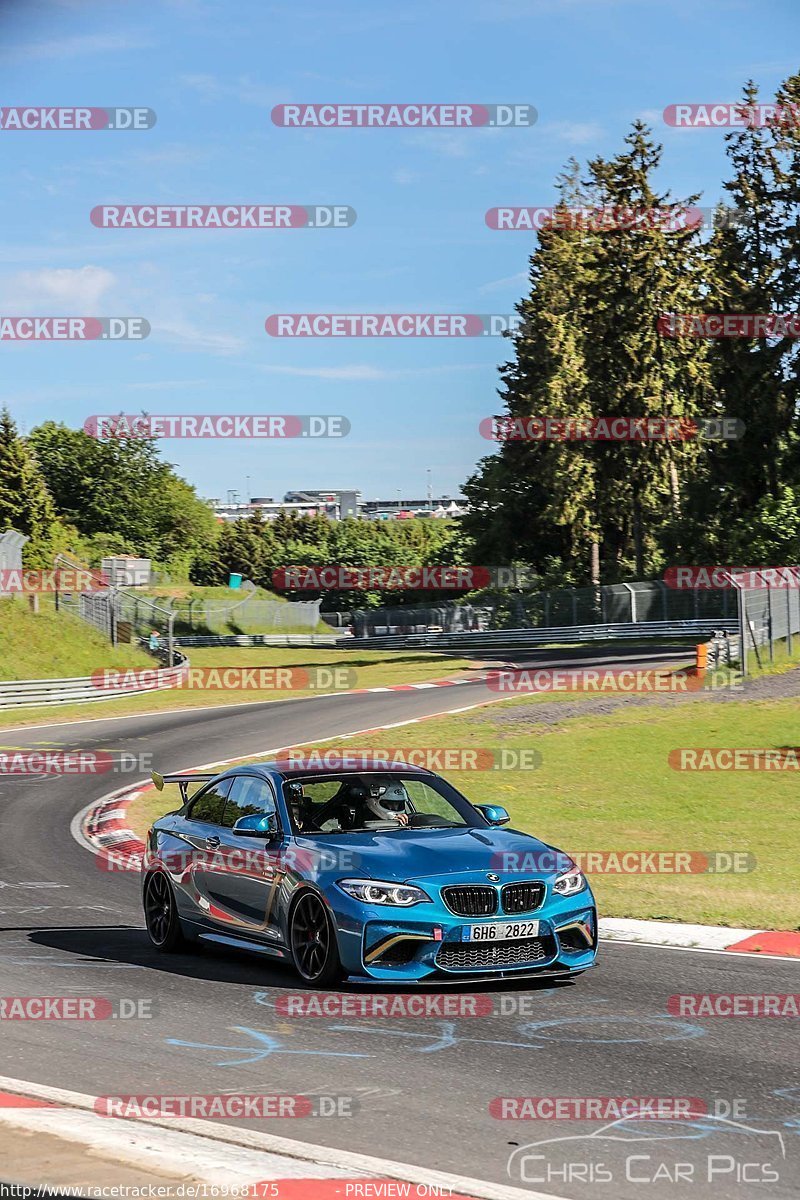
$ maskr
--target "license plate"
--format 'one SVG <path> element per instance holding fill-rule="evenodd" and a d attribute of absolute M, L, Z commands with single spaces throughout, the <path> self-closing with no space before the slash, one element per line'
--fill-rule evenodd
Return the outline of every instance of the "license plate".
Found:
<path fill-rule="evenodd" d="M 524 939 L 538 935 L 540 923 L 537 919 L 517 922 L 499 922 L 466 926 L 462 927 L 462 941 L 472 941 L 495 942 Z"/>

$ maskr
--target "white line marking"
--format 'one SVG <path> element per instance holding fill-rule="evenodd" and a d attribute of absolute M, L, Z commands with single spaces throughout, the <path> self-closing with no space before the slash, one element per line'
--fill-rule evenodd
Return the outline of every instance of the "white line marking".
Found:
<path fill-rule="evenodd" d="M 191 1163 L 190 1169 L 213 1173 L 213 1182 L 232 1182 L 232 1165 L 243 1182 L 246 1172 L 249 1182 L 291 1176 L 295 1178 L 358 1175 L 396 1179 L 489 1200 L 568 1200 L 553 1193 L 542 1193 L 361 1154 L 193 1118 L 181 1118 L 180 1129 L 176 1131 L 174 1118 L 146 1118 L 128 1121 L 100 1116 L 94 1112 L 95 1096 L 0 1076 L 0 1089 L 44 1100 L 71 1109 L 72 1113 L 50 1110 L 59 1137 L 100 1146 L 130 1161 L 141 1163 L 142 1146 L 150 1145 L 161 1158 L 161 1169 L 185 1176 L 187 1163 Z M 34 1113 L 47 1114 L 48 1110 L 0 1109 L 0 1121 L 18 1125 L 35 1124 Z M 187 1135 L 198 1135 L 190 1140 L 200 1151 L 200 1162 L 187 1153 Z M 234 1163 L 229 1164 L 231 1146 L 240 1148 Z M 46 1124 L 47 1116 L 38 1116 L 39 1124 Z M 137 1137 L 137 1129 L 146 1136 Z"/>
<path fill-rule="evenodd" d="M 624 941 L 618 938 L 612 939 L 607 939 L 600 937 L 600 941 L 604 952 L 611 946 L 639 946 L 645 948 L 667 949 L 676 951 L 709 954 L 716 956 L 724 955 L 745 958 L 752 961 L 763 959 L 800 963 L 800 958 L 791 955 L 783 956 L 751 951 L 741 951 L 680 946 L 658 942 Z"/>

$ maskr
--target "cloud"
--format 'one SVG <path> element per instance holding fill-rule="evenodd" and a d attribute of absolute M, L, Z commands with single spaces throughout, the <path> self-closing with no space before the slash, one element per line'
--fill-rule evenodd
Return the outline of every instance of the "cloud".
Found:
<path fill-rule="evenodd" d="M 527 272 L 519 272 L 511 276 L 488 282 L 478 288 L 479 293 L 491 292 L 505 289 L 511 286 L 527 282 Z"/>
<path fill-rule="evenodd" d="M 265 372 L 269 373 L 341 381 L 364 382 L 386 381 L 413 376 L 421 376 L 462 371 L 485 370 L 488 364 L 449 364 L 424 368 L 412 368 L 392 370 L 374 367 L 367 364 L 354 364 L 338 367 L 303 367 L 283 366 L 273 364 L 259 367 Z"/>
<path fill-rule="evenodd" d="M 487 133 L 492 134 L 497 131 L 482 127 L 455 130 L 439 129 L 416 130 L 409 133 L 406 140 L 410 143 L 433 151 L 446 158 L 462 159 L 468 156 L 475 148 L 475 143 L 483 138 Z"/>
<path fill-rule="evenodd" d="M 244 340 L 233 335 L 203 329 L 182 317 L 174 316 L 165 320 L 154 316 L 152 322 L 153 337 L 174 344 L 180 348 L 192 350 L 203 350 L 223 356 L 232 356 L 240 353 L 246 344 Z"/>
<path fill-rule="evenodd" d="M 419 181 L 421 177 L 418 173 L 406 168 L 397 168 L 392 175 L 392 181 L 397 184 L 403 186 L 413 184 Z"/>
<path fill-rule="evenodd" d="M 204 99 L 210 102 L 225 98 L 232 98 L 241 103 L 263 108 L 271 108 L 286 99 L 285 93 L 273 87 L 267 87 L 246 75 L 242 75 L 232 82 L 226 82 L 211 74 L 184 74 L 179 77 L 179 83 L 196 92 Z"/>
<path fill-rule="evenodd" d="M 136 50 L 151 47 L 154 43 L 138 34 L 91 34 L 18 45 L 0 51 L 0 61 L 10 62 L 29 61 L 33 59 L 44 60 L 63 60 L 81 56 L 103 54 L 110 52 Z"/>
<path fill-rule="evenodd" d="M 72 310 L 73 314 L 93 315 L 99 301 L 116 282 L 116 277 L 105 268 L 87 265 L 77 269 L 63 268 L 21 272 L 1 282 L 0 291 L 7 306 L 15 307 L 22 313 L 31 306 L 40 308 L 49 304 L 64 311 Z"/>
<path fill-rule="evenodd" d="M 540 126 L 540 130 L 544 134 L 552 136 L 561 141 L 576 145 L 582 145 L 596 142 L 603 136 L 604 130 L 597 122 L 576 122 L 564 120 L 546 123 Z"/>

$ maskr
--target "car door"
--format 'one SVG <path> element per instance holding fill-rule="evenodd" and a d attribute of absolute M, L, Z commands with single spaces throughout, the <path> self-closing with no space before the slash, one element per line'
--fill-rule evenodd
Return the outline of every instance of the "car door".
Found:
<path fill-rule="evenodd" d="M 279 932 L 274 919 L 275 897 L 283 875 L 280 852 L 280 829 L 276 798 L 268 781 L 255 775 L 241 775 L 235 777 L 227 797 L 219 833 L 220 847 L 212 862 L 213 870 L 207 870 L 205 886 L 214 919 L 240 935 L 258 935 L 279 939 Z M 275 814 L 277 835 L 271 841 L 261 836 L 255 837 L 236 834 L 233 827 L 242 816 Z"/>
<path fill-rule="evenodd" d="M 209 862 L 213 862 L 219 851 L 226 798 L 234 780 L 230 776 L 213 782 L 200 790 L 191 800 L 186 814 L 175 833 L 185 844 L 185 852 L 180 855 L 178 879 L 179 883 L 178 905 L 181 915 L 192 921 L 209 922 L 209 904 L 206 886 Z"/>

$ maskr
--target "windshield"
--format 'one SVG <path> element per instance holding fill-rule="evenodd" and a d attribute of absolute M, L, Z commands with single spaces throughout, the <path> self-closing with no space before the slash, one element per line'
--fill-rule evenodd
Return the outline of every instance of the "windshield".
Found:
<path fill-rule="evenodd" d="M 483 826 L 486 822 L 459 793 L 443 780 L 396 773 L 389 774 L 368 773 L 301 777 L 284 781 L 283 789 L 295 832 L 317 834 L 390 830 Z"/>

